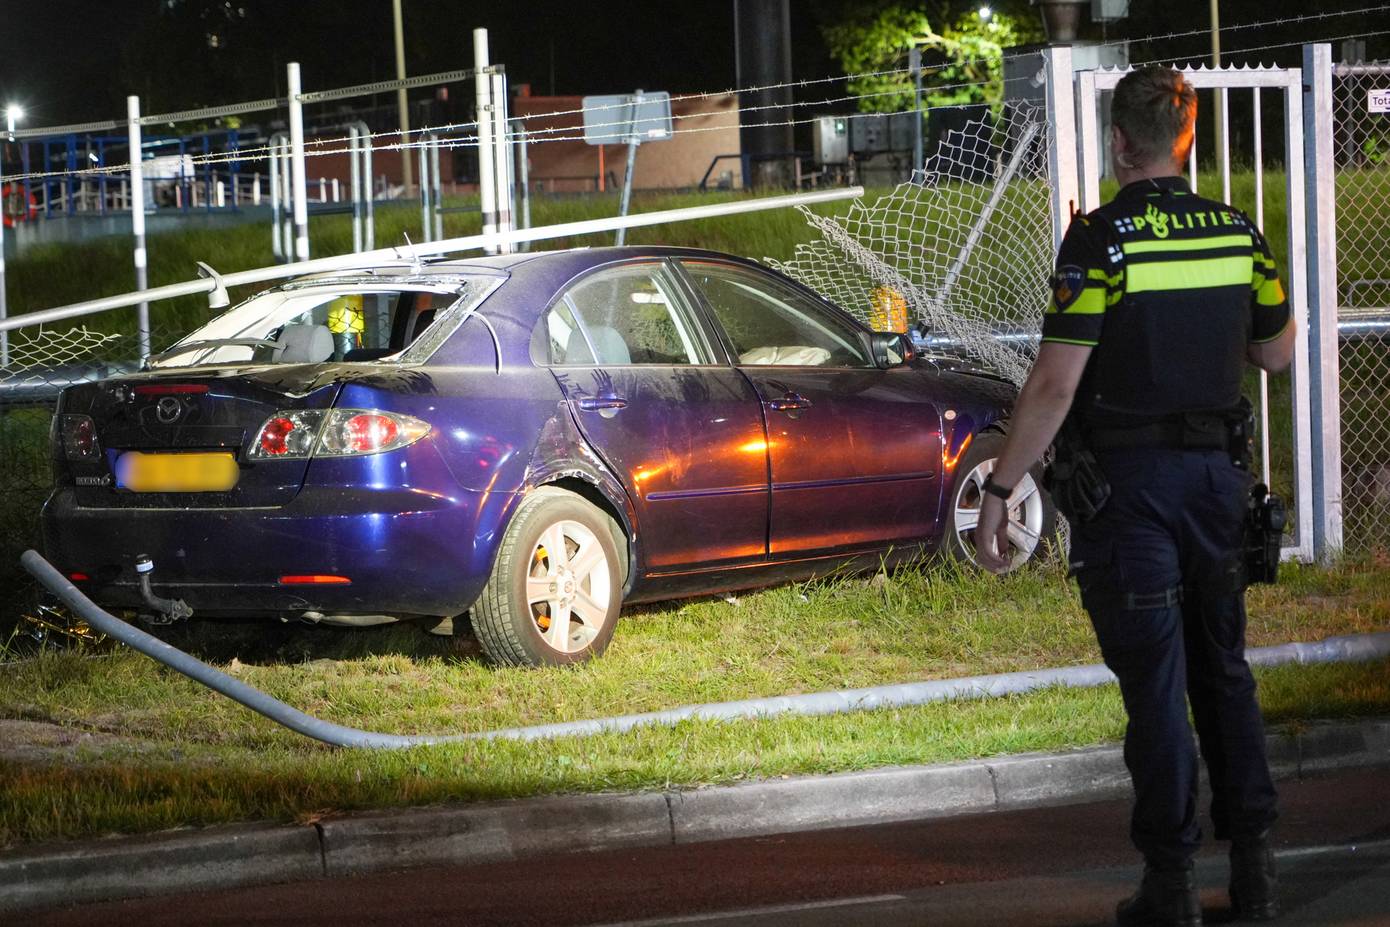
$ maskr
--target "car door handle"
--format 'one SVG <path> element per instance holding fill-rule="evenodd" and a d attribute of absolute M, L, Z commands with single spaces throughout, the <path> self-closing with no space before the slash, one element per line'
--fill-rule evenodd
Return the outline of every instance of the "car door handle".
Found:
<path fill-rule="evenodd" d="M 598 396 L 581 398 L 578 402 L 580 409 L 586 411 L 616 410 L 625 408 L 627 404 L 627 399 L 611 394 L 602 394 Z"/>
<path fill-rule="evenodd" d="M 796 393 L 788 393 L 782 397 L 771 400 L 768 404 L 773 411 L 793 412 L 811 408 L 812 402 Z"/>

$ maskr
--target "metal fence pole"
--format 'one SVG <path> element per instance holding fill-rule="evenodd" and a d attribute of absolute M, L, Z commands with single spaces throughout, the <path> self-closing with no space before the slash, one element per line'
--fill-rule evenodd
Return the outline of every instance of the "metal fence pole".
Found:
<path fill-rule="evenodd" d="M 507 113 L 508 95 L 505 74 L 499 66 L 493 69 L 491 89 L 494 152 L 495 199 L 497 216 L 497 230 L 504 233 L 514 230 L 513 205 L 514 194 L 511 167 L 510 146 L 507 129 L 508 122 Z M 511 253 L 515 248 L 510 244 L 502 244 L 499 249 L 503 253 Z"/>
<path fill-rule="evenodd" d="M 308 260 L 310 255 L 307 215 L 307 191 L 304 144 L 303 108 L 300 96 L 302 91 L 299 63 L 290 61 L 287 66 L 287 77 L 292 179 L 293 190 L 294 240 L 294 254 L 296 260 Z"/>
<path fill-rule="evenodd" d="M 1342 491 L 1339 383 L 1339 343 L 1337 325 L 1337 275 L 1332 112 L 1333 108 L 1331 44 L 1322 43 L 1303 45 L 1303 134 L 1309 247 L 1307 256 L 1311 406 L 1314 423 L 1311 429 L 1314 521 L 1313 526 L 1314 557 L 1323 561 L 1342 549 Z"/>
<path fill-rule="evenodd" d="M 488 59 L 488 34 L 486 29 L 479 28 L 473 30 L 477 125 L 480 209 L 482 220 L 482 233 L 486 235 L 498 232 L 495 179 L 494 175 L 495 159 L 492 113 L 492 84 Z M 489 254 L 500 253 L 496 245 L 490 245 L 484 249 Z"/>
<path fill-rule="evenodd" d="M 282 191 L 279 153 L 281 133 L 271 134 L 267 145 L 269 165 L 269 182 L 271 201 L 272 229 L 272 251 L 276 261 L 283 261 L 286 255 L 282 240 Z"/>
<path fill-rule="evenodd" d="M 419 186 L 421 205 L 422 239 L 427 242 L 434 240 L 434 223 L 432 219 L 432 204 L 431 197 L 434 188 L 429 168 L 428 150 L 431 144 L 432 136 L 424 133 L 417 133 L 419 168 Z"/>
<path fill-rule="evenodd" d="M 1048 136 L 1048 170 L 1051 189 L 1054 250 L 1060 245 L 1078 201 L 1079 194 L 1072 54 L 1070 46 L 1055 46 L 1044 49 L 1047 122 L 1051 131 Z"/>
<path fill-rule="evenodd" d="M 361 167 L 358 155 L 359 143 L 359 132 L 357 126 L 354 122 L 346 127 L 348 133 L 350 177 L 349 194 L 352 212 L 353 252 L 358 254 L 362 249 L 363 232 L 362 228 L 361 175 Z"/>
<path fill-rule="evenodd" d="M 133 237 L 134 241 L 133 256 L 137 290 L 147 290 L 147 257 L 145 227 L 145 211 L 142 154 L 142 137 L 140 119 L 140 105 L 138 96 L 127 97 L 128 111 L 128 129 L 131 195 L 130 200 Z M 137 311 L 137 330 L 138 350 L 141 361 L 150 354 L 149 303 L 140 302 Z"/>
<path fill-rule="evenodd" d="M 518 185 L 518 192 L 520 200 L 520 228 L 531 228 L 529 181 L 529 169 L 526 132 L 523 119 L 513 119 L 511 122 L 516 142 L 516 166 L 519 180 Z M 523 251 L 529 250 L 529 243 L 524 243 L 518 248 Z"/>
<path fill-rule="evenodd" d="M 372 134 L 368 125 L 364 122 L 359 124 L 363 135 L 362 163 L 363 191 L 365 201 L 364 224 L 364 247 L 370 251 L 375 247 L 374 238 L 374 194 L 375 188 L 373 176 L 372 153 L 373 147 Z"/>
<path fill-rule="evenodd" d="M 642 101 L 642 92 L 639 88 L 629 99 L 627 126 L 628 130 L 627 149 L 624 182 L 620 202 L 619 215 L 624 217 L 628 214 L 635 169 L 635 159 L 640 141 L 636 126 L 638 115 Z M 619 228 L 615 237 L 615 245 L 620 246 L 625 245 L 625 228 Z"/>
<path fill-rule="evenodd" d="M 430 137 L 430 144 L 427 149 L 430 153 L 430 182 L 434 203 L 435 241 L 443 240 L 443 179 L 439 173 L 439 136 L 435 135 Z"/>
<path fill-rule="evenodd" d="M 5 275 L 4 227 L 4 211 L 8 208 L 8 204 L 0 196 L 0 322 L 8 317 Z M 8 367 L 9 361 L 9 345 L 8 330 L 0 332 L 0 368 Z M 27 198 L 23 202 L 23 208 L 27 209 Z"/>

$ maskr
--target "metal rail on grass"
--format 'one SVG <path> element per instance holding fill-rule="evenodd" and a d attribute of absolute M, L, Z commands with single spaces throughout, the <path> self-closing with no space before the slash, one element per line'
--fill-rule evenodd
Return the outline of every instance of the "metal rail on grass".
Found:
<path fill-rule="evenodd" d="M 863 187 L 845 188 L 643 213 L 624 217 L 577 221 L 542 227 L 460 237 L 235 272 L 221 275 L 222 284 L 230 287 L 323 272 L 344 270 L 375 263 L 392 263 L 462 251 L 631 228 L 835 201 L 863 196 Z M 0 321 L 0 332 L 78 317 L 149 302 L 211 292 L 218 284 L 212 277 L 195 280 L 33 312 Z"/>
<path fill-rule="evenodd" d="M 671 725 L 688 720 L 728 720 L 765 718 L 784 714 L 821 715 L 919 705 L 951 699 L 979 699 L 1024 693 L 1048 687 L 1092 687 L 1114 683 L 1115 677 L 1102 665 L 1049 669 L 688 706 L 662 711 L 466 734 L 405 736 L 368 732 L 316 719 L 214 668 L 115 617 L 97 606 L 34 550 L 24 552 L 20 563 L 46 588 L 93 627 L 299 734 L 341 747 L 400 748 L 454 742 L 501 739 L 530 740 L 625 731 L 642 725 Z M 1315 643 L 1296 643 L 1251 649 L 1247 654 L 1252 665 L 1269 666 L 1291 663 L 1363 662 L 1390 657 L 1390 633 L 1339 636 Z"/>

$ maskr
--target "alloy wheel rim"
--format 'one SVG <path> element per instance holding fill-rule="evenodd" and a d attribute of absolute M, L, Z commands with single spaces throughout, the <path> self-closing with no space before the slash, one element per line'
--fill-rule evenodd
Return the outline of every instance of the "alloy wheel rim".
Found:
<path fill-rule="evenodd" d="M 1012 555 L 1009 562 L 1009 570 L 1016 569 L 1030 559 L 1042 541 L 1043 501 L 1040 489 L 1030 473 L 1025 473 L 1007 500 L 1008 534 Z M 953 511 L 953 529 L 956 533 L 960 547 L 972 562 L 978 564 L 972 536 L 979 519 L 980 508 L 984 495 L 983 484 L 994 471 L 996 459 L 992 458 L 981 462 L 959 481 Z"/>
<path fill-rule="evenodd" d="M 526 601 L 528 611 L 542 639 L 551 649 L 572 655 L 590 646 L 606 623 L 613 592 L 608 558 L 596 534 L 578 521 L 562 520 L 547 526 L 532 549 L 526 581 Z"/>

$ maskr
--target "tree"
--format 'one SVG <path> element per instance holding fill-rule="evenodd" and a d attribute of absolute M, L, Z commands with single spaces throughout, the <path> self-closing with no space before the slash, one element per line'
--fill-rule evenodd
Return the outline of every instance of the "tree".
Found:
<path fill-rule="evenodd" d="M 888 112 L 908 110 L 914 107 L 914 83 L 907 69 L 910 51 L 915 47 L 922 52 L 924 95 L 928 106 L 944 106 L 971 103 L 999 104 L 1003 94 L 1003 52 L 1007 47 L 1043 39 L 1040 22 L 1028 10 L 1025 0 L 1006 0 L 985 14 L 976 5 L 964 10 L 959 2 L 916 3 L 890 2 L 847 4 L 823 31 L 832 54 L 850 77 L 847 89 L 857 97 L 861 112 Z"/>

